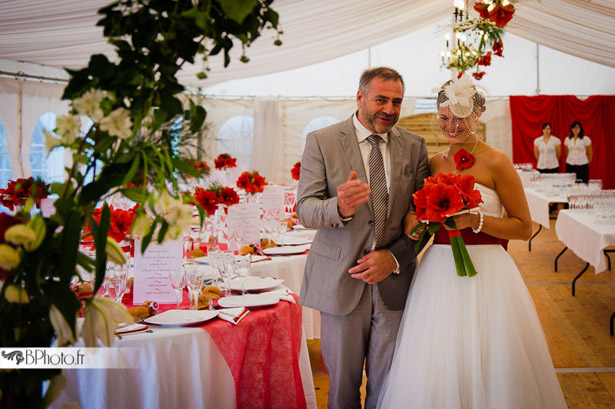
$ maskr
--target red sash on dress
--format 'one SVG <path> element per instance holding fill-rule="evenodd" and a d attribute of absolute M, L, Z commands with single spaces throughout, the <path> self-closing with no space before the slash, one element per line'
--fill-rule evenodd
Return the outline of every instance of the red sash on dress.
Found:
<path fill-rule="evenodd" d="M 497 244 L 501 245 L 506 251 L 509 240 L 494 237 L 482 232 L 477 233 L 473 233 L 471 228 L 468 228 L 460 230 L 462 239 L 466 245 L 474 245 Z M 449 236 L 447 230 L 441 227 L 435 234 L 434 240 L 434 244 L 450 244 Z"/>

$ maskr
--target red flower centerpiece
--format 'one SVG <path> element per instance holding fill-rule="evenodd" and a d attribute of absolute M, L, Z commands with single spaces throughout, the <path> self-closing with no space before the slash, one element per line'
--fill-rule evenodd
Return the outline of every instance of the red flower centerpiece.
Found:
<path fill-rule="evenodd" d="M 215 183 L 213 183 L 206 189 L 198 187 L 195 188 L 194 198 L 196 201 L 210 216 L 214 214 L 219 204 L 223 204 L 227 207 L 237 203 L 239 203 L 239 197 L 236 191 L 230 187 L 225 187 Z"/>
<path fill-rule="evenodd" d="M 210 166 L 204 161 L 195 161 L 191 162 L 191 164 L 202 176 L 207 176 L 210 172 Z M 191 175 L 187 174 L 186 177 L 190 178 L 194 177 Z"/>
<path fill-rule="evenodd" d="M 15 181 L 9 180 L 6 189 L 0 189 L 0 201 L 2 205 L 13 211 L 15 207 L 24 205 L 29 198 L 32 198 L 36 207 L 40 207 L 40 199 L 48 197 L 50 184 L 45 184 L 40 178 L 34 179 L 33 177 L 16 179 Z"/>
<path fill-rule="evenodd" d="M 297 182 L 300 178 L 301 166 L 301 162 L 298 162 L 294 164 L 290 171 L 292 179 L 297 180 Z"/>
<path fill-rule="evenodd" d="M 419 220 L 428 223 L 427 229 L 421 231 L 419 240 L 416 244 L 417 248 L 426 231 L 430 234 L 434 234 L 443 224 L 455 230 L 448 231 L 458 276 L 473 276 L 477 274 L 460 232 L 456 227 L 453 217 L 462 212 L 473 212 L 482 201 L 481 192 L 474 188 L 475 180 L 474 176 L 438 173 L 435 177 L 428 177 L 424 183 L 424 187 L 413 195 L 416 214 Z M 412 232 L 418 231 L 420 224 Z"/>
<path fill-rule="evenodd" d="M 138 205 L 136 205 L 132 208 L 127 210 L 116 208 L 112 206 L 109 207 L 110 213 L 110 226 L 108 232 L 108 236 L 114 239 L 118 243 L 124 240 L 131 231 L 132 226 L 135 216 L 135 212 Z M 92 217 L 99 225 L 102 213 L 102 207 L 95 209 Z M 85 241 L 93 241 L 89 223 L 86 227 Z"/>
<path fill-rule="evenodd" d="M 218 156 L 214 161 L 215 168 L 221 170 L 237 167 L 236 162 L 236 158 L 231 157 L 228 153 L 223 153 Z"/>
<path fill-rule="evenodd" d="M 268 183 L 257 171 L 251 173 L 246 171 L 241 174 L 237 180 L 237 186 L 242 189 L 251 194 L 263 192 L 264 188 Z"/>

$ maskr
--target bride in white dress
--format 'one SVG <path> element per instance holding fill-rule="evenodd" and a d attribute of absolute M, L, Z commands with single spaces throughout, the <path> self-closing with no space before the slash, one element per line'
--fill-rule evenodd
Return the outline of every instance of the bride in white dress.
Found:
<path fill-rule="evenodd" d="M 438 126 L 451 145 L 448 150 L 433 157 L 430 164 L 432 174 L 457 172 L 462 175 L 473 175 L 484 202 L 479 205 L 483 215 L 465 214 L 454 217 L 478 274 L 473 277 L 458 277 L 447 233 L 442 228 L 436 235 L 434 243 L 426 251 L 416 272 L 398 335 L 396 350 L 390 372 L 379 399 L 378 408 L 443 409 L 557 409 L 566 407 L 540 323 L 530 295 L 514 262 L 505 249 L 508 239 L 527 240 L 531 234 L 531 219 L 521 183 L 511 163 L 503 153 L 478 140 L 474 131 L 479 116 L 484 110 L 484 98 L 465 75 L 444 85 L 438 92 Z M 455 162 L 455 155 L 461 148 L 472 154 L 473 161 L 462 163 L 463 169 Z M 417 222 L 413 214 L 406 217 L 406 232 L 408 236 Z"/>

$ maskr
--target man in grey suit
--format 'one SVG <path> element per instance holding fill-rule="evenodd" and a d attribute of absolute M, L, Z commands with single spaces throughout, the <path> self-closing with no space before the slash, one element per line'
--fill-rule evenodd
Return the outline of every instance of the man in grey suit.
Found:
<path fill-rule="evenodd" d="M 366 408 L 375 408 L 380 390 L 389 370 L 394 351 L 397 334 L 416 261 L 414 242 L 403 234 L 403 218 L 411 208 L 411 195 L 422 187 L 424 179 L 429 175 L 428 155 L 424 139 L 401 128 L 394 126 L 399 117 L 404 91 L 403 79 L 394 69 L 381 67 L 363 71 L 357 94 L 357 112 L 347 120 L 307 135 L 298 190 L 297 215 L 304 226 L 318 229 L 309 252 L 300 297 L 301 304 L 321 311 L 322 323 L 321 345 L 324 362 L 330 381 L 328 408 L 361 408 L 360 391 L 364 364 L 368 379 Z"/>

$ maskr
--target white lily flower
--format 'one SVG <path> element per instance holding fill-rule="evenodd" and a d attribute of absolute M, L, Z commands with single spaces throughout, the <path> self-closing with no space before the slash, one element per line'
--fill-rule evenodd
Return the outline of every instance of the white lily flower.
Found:
<path fill-rule="evenodd" d="M 22 256 L 20 252 L 13 247 L 7 244 L 0 244 L 0 268 L 6 270 L 10 270 L 16 267 L 20 264 Z"/>
<path fill-rule="evenodd" d="M 113 111 L 107 116 L 100 121 L 100 129 L 107 132 L 111 135 L 119 137 L 121 139 L 128 139 L 132 134 L 132 122 L 130 118 L 130 111 L 124 108 L 118 108 Z"/>
<path fill-rule="evenodd" d="M 24 245 L 25 249 L 28 251 L 34 251 L 40 246 L 44 239 L 47 231 L 45 222 L 42 216 L 39 214 L 35 216 L 28 222 L 27 227 L 31 229 L 35 234 L 35 240 L 29 243 Z"/>
<path fill-rule="evenodd" d="M 141 214 L 134 219 L 131 229 L 131 233 L 133 237 L 138 238 L 142 238 L 149 233 L 150 229 L 153 219 L 149 216 L 145 214 Z"/>
<path fill-rule="evenodd" d="M 60 145 L 61 141 L 45 129 L 43 127 L 43 132 L 45 135 L 45 145 L 46 153 L 49 154 L 53 148 Z"/>
<path fill-rule="evenodd" d="M 119 323 L 131 324 L 134 320 L 124 305 L 104 297 L 92 297 L 86 305 L 84 312 L 85 318 L 82 329 L 82 336 L 85 347 L 97 347 L 99 338 L 105 346 L 111 346 L 115 337 L 115 331 Z"/>
<path fill-rule="evenodd" d="M 173 240 L 178 239 L 183 233 L 187 233 L 191 230 L 193 207 L 194 206 L 177 201 L 167 211 L 165 215 L 165 219 L 169 225 L 169 228 L 166 236 Z"/>
<path fill-rule="evenodd" d="M 34 242 L 37 238 L 35 231 L 30 228 L 24 224 L 16 224 L 7 229 L 5 233 L 5 240 L 8 242 L 17 246 L 23 245 L 24 247 L 28 246 Z"/>
<path fill-rule="evenodd" d="M 171 206 L 176 200 L 169 194 L 167 190 L 163 190 L 158 197 L 154 206 L 154 211 L 158 214 L 164 215 L 165 213 Z"/>
<path fill-rule="evenodd" d="M 81 122 L 78 116 L 70 115 L 66 115 L 62 116 L 59 116 L 56 121 L 56 133 L 61 136 L 61 143 L 68 145 L 74 142 L 79 135 L 80 134 Z"/>
<path fill-rule="evenodd" d="M 62 347 L 73 344 L 75 342 L 75 338 L 73 333 L 64 317 L 60 311 L 58 310 L 56 306 L 52 304 L 49 315 L 51 323 L 57 336 L 57 340 L 58 346 Z"/>
<path fill-rule="evenodd" d="M 90 90 L 85 93 L 79 98 L 73 101 L 73 106 L 77 111 L 81 115 L 85 115 L 89 117 L 96 122 L 98 122 L 103 118 L 104 114 L 100 106 L 101 101 L 104 99 L 107 94 L 103 90 L 93 89 L 95 90 Z"/>
<path fill-rule="evenodd" d="M 126 259 L 123 250 L 119 246 L 115 239 L 111 237 L 107 237 L 106 247 L 105 250 L 108 260 L 118 265 L 122 265 L 126 263 Z"/>

